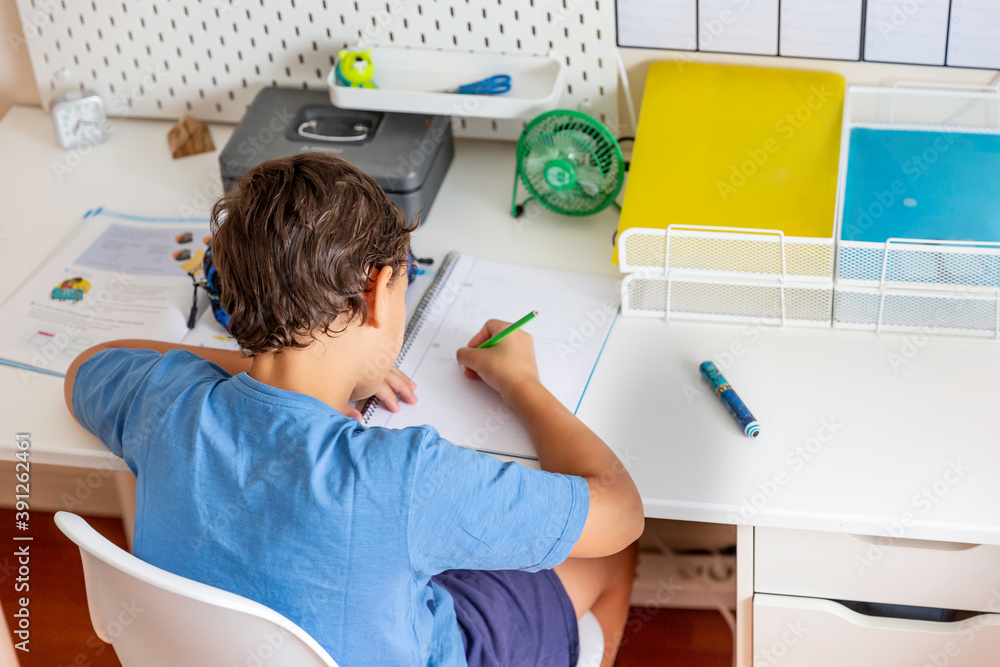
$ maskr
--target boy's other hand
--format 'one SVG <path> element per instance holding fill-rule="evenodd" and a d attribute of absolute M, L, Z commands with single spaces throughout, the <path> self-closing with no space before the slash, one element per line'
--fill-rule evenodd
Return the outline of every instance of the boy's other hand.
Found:
<path fill-rule="evenodd" d="M 380 401 L 381 405 L 392 412 L 398 412 L 400 408 L 399 404 L 400 398 L 404 403 L 415 404 L 418 400 L 414 392 L 416 385 L 406 374 L 394 367 L 390 371 L 381 385 L 374 395 Z M 355 408 L 349 404 L 344 411 L 345 416 L 361 421 L 364 416 Z"/>
<path fill-rule="evenodd" d="M 457 351 L 457 359 L 465 368 L 465 375 L 472 379 L 481 379 L 500 394 L 508 403 L 513 391 L 526 383 L 537 383 L 539 379 L 532 337 L 522 330 L 515 331 L 493 347 L 482 349 L 476 347 L 511 324 L 497 319 L 491 319 L 484 326 L 469 342 L 467 346 Z"/>

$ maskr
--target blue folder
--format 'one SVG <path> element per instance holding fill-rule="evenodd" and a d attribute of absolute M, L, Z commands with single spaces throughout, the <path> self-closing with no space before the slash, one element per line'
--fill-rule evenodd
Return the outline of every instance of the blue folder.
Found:
<path fill-rule="evenodd" d="M 1000 136 L 991 134 L 950 133 L 853 128 L 851 132 L 841 235 L 841 240 L 884 243 L 888 238 L 901 238 L 1000 242 Z"/>

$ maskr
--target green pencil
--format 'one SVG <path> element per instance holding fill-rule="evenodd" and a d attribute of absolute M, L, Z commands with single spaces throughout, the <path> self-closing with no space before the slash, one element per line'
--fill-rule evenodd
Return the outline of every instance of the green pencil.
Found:
<path fill-rule="evenodd" d="M 499 343 L 506 337 L 520 328 L 536 317 L 538 314 L 538 310 L 534 310 L 519 320 L 479 345 L 477 349 L 488 348 L 493 346 Z"/>

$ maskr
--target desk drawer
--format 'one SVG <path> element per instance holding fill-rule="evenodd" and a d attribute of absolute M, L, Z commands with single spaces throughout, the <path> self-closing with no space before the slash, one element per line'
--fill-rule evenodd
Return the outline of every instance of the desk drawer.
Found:
<path fill-rule="evenodd" d="M 1000 547 L 886 538 L 871 538 L 835 533 L 763 528 L 756 528 L 755 533 L 754 592 L 1000 613 Z"/>
<path fill-rule="evenodd" d="M 829 600 L 755 594 L 753 605 L 753 666 L 758 667 L 843 667 L 918 667 L 922 665 L 935 665 L 951 667 L 983 667 L 996 664 L 1000 651 L 1000 615 L 984 614 L 960 622 L 942 623 L 863 616 Z"/>

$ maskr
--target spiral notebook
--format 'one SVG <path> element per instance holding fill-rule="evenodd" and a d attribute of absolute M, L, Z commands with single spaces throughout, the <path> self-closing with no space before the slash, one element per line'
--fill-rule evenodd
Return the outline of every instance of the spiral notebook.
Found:
<path fill-rule="evenodd" d="M 450 253 L 411 316 L 396 365 L 417 383 L 418 404 L 401 404 L 401 412 L 393 413 L 380 406 L 376 400 L 370 400 L 362 409 L 365 425 L 398 428 L 427 424 L 436 428 L 443 437 L 456 444 L 486 452 L 535 459 L 536 453 L 523 423 L 483 381 L 468 379 L 454 356 L 491 317 L 513 322 L 534 308 L 540 315 L 524 328 L 533 336 L 541 382 L 570 410 L 576 413 L 617 315 L 620 298 L 617 279 L 607 277 L 523 266 Z"/>

